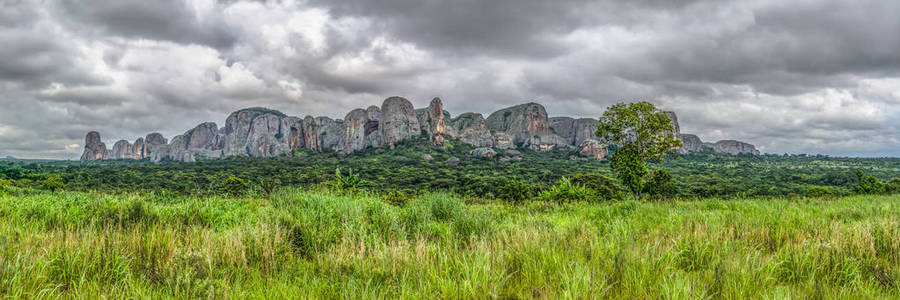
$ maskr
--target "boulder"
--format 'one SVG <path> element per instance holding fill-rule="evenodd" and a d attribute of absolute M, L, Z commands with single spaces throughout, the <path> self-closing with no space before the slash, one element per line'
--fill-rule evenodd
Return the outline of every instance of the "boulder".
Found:
<path fill-rule="evenodd" d="M 600 160 L 605 158 L 608 154 L 607 146 L 603 144 L 596 140 L 589 139 L 582 142 L 579 147 L 578 153 L 580 156 L 592 158 Z"/>
<path fill-rule="evenodd" d="M 682 147 L 678 148 L 678 152 L 683 154 L 692 153 L 698 153 L 702 152 L 713 151 L 713 148 L 702 141 L 698 136 L 691 134 L 679 134 L 678 137 L 682 143 Z"/>
<path fill-rule="evenodd" d="M 142 158 L 152 158 L 157 152 L 162 151 L 166 151 L 166 149 L 168 142 L 160 133 L 150 133 L 145 137 L 144 142 L 144 150 Z"/>
<path fill-rule="evenodd" d="M 81 161 L 87 161 L 104 160 L 109 159 L 109 153 L 105 144 L 101 140 L 100 134 L 95 131 L 91 131 L 86 135 L 85 142 L 85 148 L 83 154 L 81 157 Z"/>
<path fill-rule="evenodd" d="M 494 138 L 486 127 L 484 117 L 478 113 L 465 113 L 451 120 L 451 127 L 455 129 L 457 138 L 463 142 L 478 147 L 494 147 Z"/>
<path fill-rule="evenodd" d="M 746 154 L 760 155 L 760 153 L 755 147 L 754 145 L 739 141 L 733 140 L 721 140 L 712 145 L 715 152 L 726 153 L 733 155 Z"/>
<path fill-rule="evenodd" d="M 549 122 L 545 108 L 539 104 L 535 103 L 524 104 L 502 109 L 493 113 L 486 119 L 485 124 L 495 135 L 495 142 L 501 138 L 506 138 L 502 136 L 497 136 L 497 132 L 503 132 L 509 136 L 513 146 L 525 146 L 535 150 L 539 150 L 543 151 L 555 149 L 561 146 L 568 145 L 568 142 L 563 138 L 555 134 L 550 128 Z M 495 147 L 501 148 L 506 147 L 505 145 L 495 144 Z"/>
<path fill-rule="evenodd" d="M 460 163 L 460 159 L 456 157 L 451 157 L 444 161 L 448 164 L 455 165 Z"/>
<path fill-rule="evenodd" d="M 110 159 L 133 159 L 131 153 L 132 149 L 132 145 L 126 140 L 119 140 L 114 144 L 112 152 L 110 154 Z"/>
<path fill-rule="evenodd" d="M 482 147 L 480 148 L 476 148 L 469 152 L 469 155 L 476 157 L 483 158 L 492 158 L 496 156 L 496 152 L 491 148 L 486 147 Z"/>
<path fill-rule="evenodd" d="M 393 148 L 396 143 L 421 134 L 420 127 L 416 113 L 410 101 L 401 97 L 391 97 L 384 100 L 381 110 L 381 114 L 380 127 L 383 146 Z"/>
<path fill-rule="evenodd" d="M 430 161 L 434 160 L 433 156 L 432 156 L 429 154 L 422 154 L 421 158 L 426 161 Z"/>
<path fill-rule="evenodd" d="M 515 150 L 508 150 L 507 152 L 506 150 L 506 155 L 513 157 L 519 157 L 523 154 L 519 151 Z"/>
<path fill-rule="evenodd" d="M 226 119 L 225 131 L 224 156 L 230 156 L 270 157 L 290 153 L 291 119 L 279 111 L 255 107 L 240 110 L 233 113 Z"/>

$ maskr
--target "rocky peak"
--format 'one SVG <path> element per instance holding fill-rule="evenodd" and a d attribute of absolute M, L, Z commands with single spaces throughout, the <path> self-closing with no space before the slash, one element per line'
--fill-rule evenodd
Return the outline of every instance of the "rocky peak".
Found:
<path fill-rule="evenodd" d="M 135 159 L 132 155 L 132 145 L 126 140 L 119 140 L 114 144 L 112 152 L 110 154 L 110 159 Z"/>
<path fill-rule="evenodd" d="M 743 154 L 747 154 L 760 155 L 759 151 L 752 145 L 744 142 L 733 140 L 721 140 L 713 144 L 713 148 L 716 152 L 727 153 L 733 155 Z"/>
<path fill-rule="evenodd" d="M 420 135 L 420 126 L 413 106 L 409 100 L 401 97 L 391 97 L 385 100 L 381 108 L 381 117 L 380 128 L 383 145 L 392 148 L 398 142 L 416 136 Z"/>
<path fill-rule="evenodd" d="M 109 158 L 109 154 L 105 144 L 101 140 L 100 134 L 95 131 L 91 131 L 86 135 L 85 140 L 85 149 L 81 158 L 82 161 L 105 160 Z"/>
<path fill-rule="evenodd" d="M 430 104 L 423 114 L 424 116 L 421 125 L 428 135 L 433 144 L 439 146 L 443 145 L 446 132 L 445 116 L 441 99 L 436 97 L 430 103 Z"/>

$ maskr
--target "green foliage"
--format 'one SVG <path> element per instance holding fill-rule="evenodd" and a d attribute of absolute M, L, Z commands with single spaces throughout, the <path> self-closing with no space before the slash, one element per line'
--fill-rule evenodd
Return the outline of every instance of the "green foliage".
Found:
<path fill-rule="evenodd" d="M 900 193 L 900 177 L 893 177 L 887 184 L 887 189 L 889 193 L 896 194 Z"/>
<path fill-rule="evenodd" d="M 277 190 L 281 185 L 281 181 L 277 179 L 268 178 L 258 179 L 258 185 L 262 194 L 266 198 L 271 198 L 272 196 Z"/>
<path fill-rule="evenodd" d="M 249 188 L 249 184 L 244 180 L 240 178 L 232 176 L 230 176 L 224 180 L 220 189 L 225 193 L 232 196 L 240 196 L 246 193 L 247 189 Z"/>
<path fill-rule="evenodd" d="M 347 175 L 343 175 L 340 168 L 336 168 L 334 177 L 329 181 L 325 184 L 328 186 L 334 191 L 344 195 L 355 194 L 359 191 L 361 186 L 363 182 L 360 178 L 359 175 L 354 173 L 352 169 L 349 169 Z"/>
<path fill-rule="evenodd" d="M 645 161 L 659 156 L 670 151 L 675 147 L 681 146 L 681 142 L 677 138 L 670 119 L 664 112 L 660 111 L 653 105 L 647 102 L 628 103 L 618 103 L 608 108 L 600 119 L 595 135 L 600 138 L 600 141 L 608 145 L 613 145 L 630 148 L 629 155 L 634 155 L 636 160 Z"/>
<path fill-rule="evenodd" d="M 671 174 L 664 170 L 658 169 L 653 171 L 650 175 L 644 188 L 644 192 L 654 197 L 665 199 L 672 198 L 678 194 L 678 188 L 673 182 Z"/>
<path fill-rule="evenodd" d="M 382 201 L 391 205 L 401 207 L 412 201 L 414 198 L 416 193 L 412 190 L 398 190 L 394 191 L 391 191 L 381 196 Z"/>
<path fill-rule="evenodd" d="M 595 201 L 600 200 L 595 191 L 585 187 L 585 186 L 572 183 L 568 178 L 564 177 L 554 185 L 540 193 L 539 197 L 543 200 L 558 203 L 570 203 L 582 201 L 592 202 Z"/>
<path fill-rule="evenodd" d="M 643 187 L 643 179 L 649 171 L 646 165 L 646 161 L 657 158 L 683 144 L 678 140 L 670 119 L 667 115 L 648 102 L 627 103 L 616 104 L 607 109 L 599 121 L 598 129 L 595 133 L 604 144 L 616 146 L 616 150 L 611 154 L 611 167 L 616 177 L 635 195 L 639 197 Z"/>
<path fill-rule="evenodd" d="M 644 185 L 643 178 L 650 172 L 644 160 L 640 159 L 640 155 L 636 151 L 635 146 L 631 145 L 626 145 L 615 150 L 611 155 L 611 160 L 610 165 L 617 179 L 631 191 L 635 195 L 639 197 Z"/>
<path fill-rule="evenodd" d="M 41 188 L 46 190 L 57 191 L 63 189 L 65 185 L 61 176 L 57 175 L 48 176 L 40 182 Z"/>
<path fill-rule="evenodd" d="M 828 188 L 820 186 L 813 185 L 806 187 L 805 195 L 809 197 L 814 197 L 818 198 L 827 197 L 832 195 L 832 193 Z"/>
<path fill-rule="evenodd" d="M 535 196 L 536 194 L 536 188 L 531 184 L 516 180 L 509 180 L 498 188 L 498 198 L 507 202 L 515 204 L 521 203 Z"/>
<path fill-rule="evenodd" d="M 862 170 L 857 170 L 858 184 L 853 188 L 856 193 L 861 194 L 882 194 L 887 192 L 887 185 L 883 182 L 879 180 L 875 177 L 870 175 L 866 175 Z"/>
<path fill-rule="evenodd" d="M 596 192 L 597 197 L 606 200 L 620 200 L 624 199 L 623 191 L 621 187 L 616 183 L 614 179 L 598 173 L 589 173 L 585 174 L 577 174 L 571 177 L 571 183 L 575 185 L 581 185 Z"/>

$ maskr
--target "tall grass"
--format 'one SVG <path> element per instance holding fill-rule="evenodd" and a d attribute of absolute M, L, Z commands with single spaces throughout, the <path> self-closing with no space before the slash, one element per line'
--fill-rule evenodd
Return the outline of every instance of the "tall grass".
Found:
<path fill-rule="evenodd" d="M 384 203 L 374 196 L 355 196 L 287 189 L 267 198 L 178 198 L 167 195 L 110 195 L 75 193 L 16 193 L 0 196 L 0 296 L 12 298 L 96 298 L 103 295 L 113 298 L 304 298 L 601 298 L 900 298 L 900 207 L 897 196 L 862 196 L 833 199 L 706 200 L 647 203 L 628 201 L 602 204 L 533 202 L 514 206 L 492 203 L 471 206 L 449 194 L 424 194 L 401 207 Z"/>

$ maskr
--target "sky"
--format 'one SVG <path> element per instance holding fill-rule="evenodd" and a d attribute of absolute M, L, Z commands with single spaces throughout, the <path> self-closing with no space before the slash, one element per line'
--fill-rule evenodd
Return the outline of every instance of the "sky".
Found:
<path fill-rule="evenodd" d="M 380 105 L 384 98 L 397 95 L 409 98 L 418 109 L 438 95 L 453 115 L 471 111 L 487 114 L 501 108 L 531 101 L 543 104 L 551 116 L 599 117 L 608 106 L 620 102 L 648 101 L 664 109 L 677 112 L 683 132 L 695 133 L 705 141 L 736 139 L 754 144 L 764 153 L 805 153 L 841 156 L 900 156 L 900 1 L 880 0 L 739 0 L 620 0 L 299 0 L 295 1 L 129 0 L 0 0 L 0 157 L 78 159 L 87 131 L 98 130 L 109 148 L 118 139 L 134 140 L 151 132 L 162 132 L 168 139 L 208 120 L 222 125 L 228 113 L 244 107 L 263 106 L 301 117 L 308 115 L 341 118 L 353 108 Z"/>

